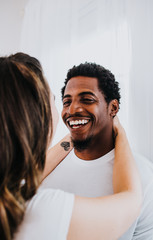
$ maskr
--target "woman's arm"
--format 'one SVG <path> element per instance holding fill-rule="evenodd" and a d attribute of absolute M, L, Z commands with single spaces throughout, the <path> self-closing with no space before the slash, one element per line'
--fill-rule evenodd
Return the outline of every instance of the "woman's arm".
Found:
<path fill-rule="evenodd" d="M 55 168 L 67 155 L 72 149 L 71 139 L 70 138 L 70 134 L 68 134 L 59 142 L 56 145 L 49 149 L 47 153 L 45 166 L 42 177 L 42 181 L 45 177 L 49 176 L 47 175 L 52 172 Z"/>
<path fill-rule="evenodd" d="M 113 179 L 114 195 L 104 197 L 94 198 L 89 198 L 75 197 L 75 201 L 68 235 L 67 240 L 99 240 L 103 239 L 107 240 L 118 239 L 130 226 L 136 218 L 140 210 L 141 202 L 141 186 L 139 176 L 135 162 L 133 158 L 125 132 L 118 120 L 115 116 L 114 123 L 114 131 L 116 135 L 115 146 L 115 157 Z"/>

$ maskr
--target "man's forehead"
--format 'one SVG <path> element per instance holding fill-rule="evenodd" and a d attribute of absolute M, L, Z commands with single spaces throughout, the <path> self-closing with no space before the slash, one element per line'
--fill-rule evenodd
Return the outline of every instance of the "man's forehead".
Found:
<path fill-rule="evenodd" d="M 97 78 L 88 77 L 82 76 L 77 76 L 72 78 L 68 81 L 65 89 L 65 94 L 68 91 L 73 91 L 71 90 L 75 91 L 75 90 L 79 91 L 80 90 L 82 92 L 84 88 L 84 91 L 94 91 L 92 92 L 99 90 L 98 87 L 98 82 Z"/>
<path fill-rule="evenodd" d="M 69 80 L 66 86 L 64 93 L 63 99 L 67 97 L 80 96 L 78 97 L 85 95 L 91 95 L 96 97 L 97 98 L 104 98 L 104 95 L 100 89 L 99 90 L 98 83 L 98 79 L 96 78 L 80 76 L 76 77 L 74 77 Z"/>

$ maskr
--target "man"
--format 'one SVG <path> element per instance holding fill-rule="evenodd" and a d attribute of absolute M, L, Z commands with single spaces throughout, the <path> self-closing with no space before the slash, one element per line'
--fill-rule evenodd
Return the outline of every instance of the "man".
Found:
<path fill-rule="evenodd" d="M 99 65 L 91 63 L 85 63 L 78 66 L 74 66 L 68 73 L 65 81 L 65 85 L 62 90 L 63 107 L 62 116 L 64 122 L 68 128 L 71 134 L 72 141 L 74 148 L 68 155 L 44 181 L 41 187 L 48 187 L 57 188 L 83 196 L 92 197 L 108 195 L 113 193 L 112 178 L 112 169 L 114 157 L 114 141 L 112 127 L 112 120 L 119 110 L 120 97 L 119 86 L 111 72 Z M 124 235 L 119 239 L 126 240 L 135 239 L 144 240 L 153 240 L 153 169 L 150 167 L 148 162 L 141 157 L 136 156 L 141 176 L 144 192 L 144 201 L 141 213 L 138 219 Z M 64 142 L 62 146 L 65 146 Z"/>

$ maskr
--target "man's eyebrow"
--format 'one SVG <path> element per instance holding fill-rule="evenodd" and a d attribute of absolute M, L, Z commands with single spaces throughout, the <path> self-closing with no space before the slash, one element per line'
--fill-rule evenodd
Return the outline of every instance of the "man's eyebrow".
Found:
<path fill-rule="evenodd" d="M 71 95 L 67 94 L 68 95 L 64 95 L 63 98 L 63 99 L 66 98 L 71 97 Z"/>
<path fill-rule="evenodd" d="M 84 92 L 79 93 L 78 96 L 89 95 L 94 96 L 95 98 L 95 94 L 92 92 L 88 91 L 84 91 Z M 65 95 L 64 94 L 63 99 L 65 98 L 68 98 L 73 97 L 69 94 Z"/>
<path fill-rule="evenodd" d="M 80 93 L 79 92 L 79 96 L 86 95 L 90 95 L 95 97 L 95 94 L 93 92 L 87 91 L 85 91 Z"/>

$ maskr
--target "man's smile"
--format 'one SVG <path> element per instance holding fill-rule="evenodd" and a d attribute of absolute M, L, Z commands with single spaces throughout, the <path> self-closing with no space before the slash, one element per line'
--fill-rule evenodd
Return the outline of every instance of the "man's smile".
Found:
<path fill-rule="evenodd" d="M 82 119 L 78 118 L 69 118 L 71 119 L 67 119 L 66 122 L 66 124 L 70 127 L 68 128 L 74 129 L 78 129 L 83 127 L 89 123 L 90 121 L 90 119 L 88 118 L 80 118 Z"/>

